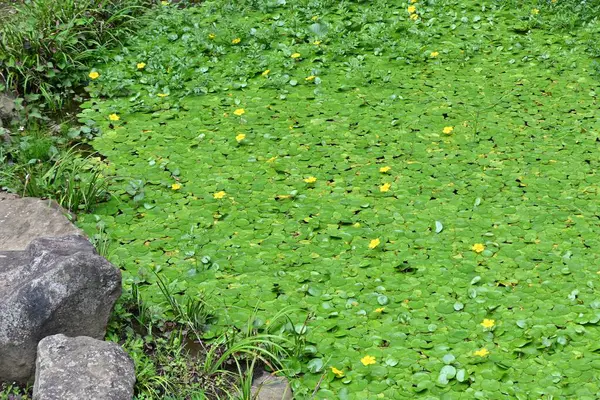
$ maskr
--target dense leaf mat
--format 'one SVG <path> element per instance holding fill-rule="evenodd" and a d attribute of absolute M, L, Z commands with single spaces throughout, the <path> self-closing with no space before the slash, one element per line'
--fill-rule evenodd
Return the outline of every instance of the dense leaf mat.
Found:
<path fill-rule="evenodd" d="M 92 143 L 106 163 L 114 197 L 79 222 L 91 233 L 100 219 L 115 242 L 111 260 L 125 269 L 127 281 L 155 282 L 150 270 L 157 270 L 190 296 L 204 290 L 219 310 L 219 324 L 243 324 L 258 307 L 257 327 L 288 305 L 301 309 L 294 314 L 300 331 L 304 316 L 309 315 L 307 355 L 294 382 L 296 399 L 307 398 L 318 387 L 316 399 L 424 398 L 437 399 L 565 398 L 599 399 L 600 321 L 599 273 L 598 148 L 600 125 L 598 101 L 598 22 L 574 2 L 480 2 L 312 1 L 262 1 L 208 2 L 188 10 L 165 5 L 127 46 L 105 65 L 98 65 L 81 120 L 102 127 L 103 134 Z M 146 298 L 159 300 L 155 284 L 143 287 Z"/>

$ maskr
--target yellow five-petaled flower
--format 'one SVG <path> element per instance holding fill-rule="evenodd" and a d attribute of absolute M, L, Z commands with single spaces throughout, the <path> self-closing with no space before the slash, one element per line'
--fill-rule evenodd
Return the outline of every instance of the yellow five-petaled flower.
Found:
<path fill-rule="evenodd" d="M 168 95 L 170 94 L 160 93 L 158 94 L 157 95 L 157 96 L 162 98 L 170 96 Z"/>
<path fill-rule="evenodd" d="M 414 5 L 410 5 L 407 10 L 410 14 L 412 14 L 416 12 L 416 7 Z"/>
<path fill-rule="evenodd" d="M 382 192 L 388 192 L 391 187 L 391 184 L 389 183 L 385 183 L 379 187 L 381 193 Z"/>
<path fill-rule="evenodd" d="M 297 53 L 293 53 L 291 56 L 291 58 L 296 59 L 300 58 L 301 56 L 301 54 L 296 52 Z"/>
<path fill-rule="evenodd" d="M 484 319 L 481 324 L 484 328 L 489 329 L 493 328 L 495 325 L 495 320 L 491 319 Z"/>
<path fill-rule="evenodd" d="M 239 44 L 241 41 L 241 39 L 239 38 L 235 38 L 232 40 L 232 44 Z"/>
<path fill-rule="evenodd" d="M 387 166 L 386 166 L 379 168 L 379 172 L 384 173 L 386 173 L 391 170 L 391 167 Z"/>
<path fill-rule="evenodd" d="M 142 62 L 136 64 L 137 69 L 144 69 L 146 65 L 146 63 Z"/>
<path fill-rule="evenodd" d="M 221 199 L 225 197 L 226 196 L 226 192 L 224 191 L 220 191 L 215 193 L 214 192 L 213 197 L 216 199 Z"/>
<path fill-rule="evenodd" d="M 363 365 L 366 366 L 376 364 L 376 358 L 373 356 L 367 355 L 360 360 Z"/>
<path fill-rule="evenodd" d="M 343 371 L 336 368 L 335 367 L 331 367 L 331 370 L 336 377 L 338 378 L 342 378 L 344 376 L 344 372 Z"/>
<path fill-rule="evenodd" d="M 485 250 L 485 246 L 484 245 L 480 243 L 476 243 L 470 248 L 477 253 L 481 253 L 482 252 Z"/>
<path fill-rule="evenodd" d="M 100 75 L 98 72 L 94 71 L 90 72 L 88 76 L 93 80 L 97 79 Z"/>
<path fill-rule="evenodd" d="M 306 178 L 305 177 L 304 182 L 311 184 L 316 182 L 317 180 L 317 178 L 313 176 L 311 176 Z"/>
<path fill-rule="evenodd" d="M 235 138 L 237 142 L 239 142 L 243 141 L 246 137 L 246 135 L 242 133 L 239 133 Z"/>
<path fill-rule="evenodd" d="M 448 126 L 443 128 L 443 133 L 446 134 L 451 134 L 453 132 L 454 128 L 452 126 Z"/>
<path fill-rule="evenodd" d="M 373 311 L 376 313 L 381 313 L 386 309 L 383 307 L 379 307 L 381 308 L 377 308 Z"/>
<path fill-rule="evenodd" d="M 245 114 L 245 110 L 242 108 L 238 109 L 237 109 L 232 113 L 237 116 L 243 116 L 241 115 Z"/>
<path fill-rule="evenodd" d="M 109 115 L 109 120 L 112 121 L 119 121 L 120 119 L 120 117 L 115 113 Z"/>
<path fill-rule="evenodd" d="M 538 15 L 540 12 L 540 10 L 536 8 L 533 8 L 531 12 L 534 15 Z"/>
<path fill-rule="evenodd" d="M 482 349 L 475 351 L 474 354 L 475 356 L 484 357 L 490 354 L 490 353 L 486 348 L 482 348 Z"/>
<path fill-rule="evenodd" d="M 216 35 L 214 33 L 210 33 L 208 36 L 208 38 L 212 40 L 215 39 Z"/>
<path fill-rule="evenodd" d="M 430 53 L 430 57 L 433 58 L 435 58 L 439 56 L 439 52 L 438 51 L 434 51 Z"/>
<path fill-rule="evenodd" d="M 307 77 L 306 76 L 305 80 L 310 82 L 311 81 L 312 81 L 316 78 L 314 77 L 316 76 L 312 75 Z"/>
<path fill-rule="evenodd" d="M 375 238 L 377 239 L 372 239 L 369 244 L 369 249 L 373 249 L 379 246 L 381 242 L 379 238 Z"/>
<path fill-rule="evenodd" d="M 174 190 L 178 190 L 182 188 L 181 184 L 177 183 L 175 183 L 171 185 L 171 189 Z"/>
<path fill-rule="evenodd" d="M 267 77 L 269 75 L 270 71 L 270 69 L 266 69 L 268 70 L 263 71 L 261 75 L 264 77 Z"/>

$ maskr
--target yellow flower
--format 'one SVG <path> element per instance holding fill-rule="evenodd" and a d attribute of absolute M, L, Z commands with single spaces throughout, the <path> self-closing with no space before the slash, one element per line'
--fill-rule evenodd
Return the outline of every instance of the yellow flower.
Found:
<path fill-rule="evenodd" d="M 443 133 L 446 134 L 451 134 L 453 132 L 454 128 L 450 126 L 448 126 L 443 128 Z"/>
<path fill-rule="evenodd" d="M 319 40 L 317 40 L 313 42 L 313 44 L 318 46 L 319 45 L 323 42 Z"/>
<path fill-rule="evenodd" d="M 245 114 L 245 110 L 242 108 L 238 109 L 237 109 L 232 113 L 237 116 L 243 116 L 241 115 Z"/>
<path fill-rule="evenodd" d="M 246 135 L 242 133 L 239 133 L 235 138 L 237 142 L 239 142 L 243 141 L 246 137 Z"/>
<path fill-rule="evenodd" d="M 319 20 L 318 19 L 319 17 L 318 16 L 314 16 L 310 19 L 313 21 Z"/>
<path fill-rule="evenodd" d="M 98 72 L 94 71 L 90 72 L 88 76 L 93 80 L 97 79 L 100 75 Z"/>
<path fill-rule="evenodd" d="M 408 7 L 407 11 L 411 14 L 415 13 L 416 11 L 416 7 L 413 5 L 412 5 Z"/>
<path fill-rule="evenodd" d="M 389 183 L 385 183 L 379 187 L 381 193 L 382 192 L 388 192 L 391 187 L 391 184 Z"/>
<path fill-rule="evenodd" d="M 538 15 L 540 12 L 540 10 L 536 8 L 533 8 L 531 11 L 532 14 L 534 15 Z"/>
<path fill-rule="evenodd" d="M 309 177 L 304 179 L 304 182 L 311 184 L 311 183 L 315 183 L 317 180 L 317 178 L 313 176 L 311 176 Z"/>
<path fill-rule="evenodd" d="M 372 239 L 369 244 L 369 249 L 373 249 L 380 245 L 380 243 L 381 243 L 379 238 L 375 238 L 377 239 Z"/>
<path fill-rule="evenodd" d="M 160 93 L 158 94 L 157 95 L 157 96 L 162 98 L 170 96 L 168 95 L 170 94 Z"/>
<path fill-rule="evenodd" d="M 267 77 L 270 72 L 270 69 L 265 70 L 264 73 L 263 71 L 261 75 L 264 77 Z"/>
<path fill-rule="evenodd" d="M 291 58 L 296 59 L 300 58 L 301 56 L 301 54 L 299 53 L 293 53 L 291 56 Z"/>
<path fill-rule="evenodd" d="M 214 33 L 210 33 L 208 36 L 208 38 L 212 40 L 215 39 L 216 35 Z"/>
<path fill-rule="evenodd" d="M 470 248 L 477 253 L 481 253 L 482 252 L 485 250 L 485 246 L 484 245 L 480 243 L 476 243 Z"/>
<path fill-rule="evenodd" d="M 267 160 L 266 161 L 266 162 L 271 163 L 273 163 L 277 158 L 277 156 L 274 156 L 272 157 Z"/>
<path fill-rule="evenodd" d="M 385 308 L 383 307 L 382 307 L 375 309 L 374 312 L 377 313 L 381 313 L 383 312 Z"/>
<path fill-rule="evenodd" d="M 232 44 L 239 44 L 241 41 L 241 39 L 239 38 L 235 38 L 232 40 Z"/>
<path fill-rule="evenodd" d="M 226 192 L 224 191 L 220 191 L 213 194 L 213 198 L 217 199 L 221 199 L 225 197 L 226 196 Z"/>
<path fill-rule="evenodd" d="M 331 367 L 331 370 L 336 377 L 338 378 L 342 378 L 344 376 L 344 372 L 343 371 L 336 368 L 335 367 Z"/>
<path fill-rule="evenodd" d="M 495 325 L 495 320 L 491 319 L 484 319 L 480 325 L 487 329 L 493 328 Z"/>
<path fill-rule="evenodd" d="M 386 173 L 391 170 L 391 167 L 387 166 L 386 166 L 379 168 L 379 172 L 384 173 Z"/>
<path fill-rule="evenodd" d="M 490 354 L 490 353 L 486 348 L 482 348 L 482 349 L 475 351 L 474 354 L 475 356 L 484 357 Z"/>
<path fill-rule="evenodd" d="M 431 52 L 430 55 L 431 58 L 435 58 L 439 56 L 439 52 L 435 51 L 433 52 Z"/>
<path fill-rule="evenodd" d="M 411 0 L 410 3 L 412 4 L 417 3 L 418 0 Z"/>
<path fill-rule="evenodd" d="M 360 362 L 365 366 L 376 364 L 376 358 L 372 356 L 368 355 L 360 359 Z"/>
<path fill-rule="evenodd" d="M 137 69 L 144 69 L 146 65 L 146 63 L 140 62 L 142 63 L 137 63 L 136 65 Z"/>
<path fill-rule="evenodd" d="M 119 121 L 120 119 L 120 117 L 115 113 L 109 115 L 109 120 L 112 121 Z"/>
<path fill-rule="evenodd" d="M 162 3 L 161 4 L 164 6 L 170 5 L 169 4 L 169 2 L 164 0 L 160 2 Z"/>
<path fill-rule="evenodd" d="M 175 183 L 171 185 L 171 189 L 174 190 L 178 190 L 182 188 L 181 184 L 177 183 Z"/>
<path fill-rule="evenodd" d="M 410 17 L 411 20 L 415 21 L 419 18 L 418 15 L 419 14 L 414 13 L 416 14 L 411 14 Z"/>
<path fill-rule="evenodd" d="M 312 76 L 307 76 L 309 77 L 305 78 L 305 81 L 309 81 L 309 82 L 314 80 L 315 78 L 315 76 L 314 75 L 310 75 Z"/>

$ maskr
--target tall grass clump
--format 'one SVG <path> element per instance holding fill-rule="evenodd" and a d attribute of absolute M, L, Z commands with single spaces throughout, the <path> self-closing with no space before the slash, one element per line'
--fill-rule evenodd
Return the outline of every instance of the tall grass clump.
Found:
<path fill-rule="evenodd" d="M 102 173 L 100 165 L 94 162 L 91 156 L 83 157 L 72 148 L 58 155 L 48 169 L 45 164 L 41 164 L 26 166 L 21 174 L 24 180 L 22 196 L 33 197 L 50 198 L 54 200 L 64 208 L 74 213 L 91 211 L 96 204 L 106 199 L 107 195 L 106 187 L 107 182 Z"/>

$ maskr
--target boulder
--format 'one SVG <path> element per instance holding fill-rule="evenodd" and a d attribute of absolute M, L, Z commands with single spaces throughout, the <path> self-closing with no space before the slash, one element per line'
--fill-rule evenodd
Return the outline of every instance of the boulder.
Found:
<path fill-rule="evenodd" d="M 107 323 L 114 304 L 121 292 L 121 272 L 99 255 L 89 241 L 83 236 L 71 235 L 58 238 L 38 238 L 33 240 L 24 251 L 0 251 L 0 381 L 30 382 L 33 378 L 37 345 L 39 341 L 47 336 L 61 333 L 70 336 L 88 336 L 99 339 L 104 337 Z"/>
<path fill-rule="evenodd" d="M 280 376 L 276 376 L 263 370 L 261 374 L 254 378 L 251 391 L 252 393 L 252 399 L 261 400 L 292 400 L 293 398 L 292 392 L 288 380 L 284 377 Z"/>
<path fill-rule="evenodd" d="M 36 364 L 35 384 L 33 390 L 33 400 L 99 400 L 103 399 L 118 400 L 131 400 L 134 393 L 135 376 L 134 363 L 124 350 L 116 343 L 106 342 L 83 336 L 79 337 L 68 337 L 60 334 L 46 337 L 39 342 Z"/>
<path fill-rule="evenodd" d="M 40 237 L 48 237 L 81 234 L 83 233 L 71 223 L 65 216 L 66 212 L 57 204 L 53 201 L 34 198 L 12 198 L 2 199 L 3 195 L 0 199 L 0 251 L 5 250 L 24 250 L 33 239 Z"/>

